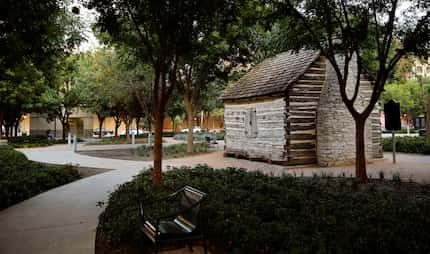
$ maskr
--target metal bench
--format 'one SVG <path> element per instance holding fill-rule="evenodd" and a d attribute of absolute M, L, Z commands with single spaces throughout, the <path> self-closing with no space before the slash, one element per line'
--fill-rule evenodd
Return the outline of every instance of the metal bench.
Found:
<path fill-rule="evenodd" d="M 154 253 L 158 253 L 160 245 L 176 242 L 185 242 L 192 250 L 192 243 L 196 240 L 203 240 L 204 249 L 204 253 L 207 253 L 206 241 L 204 237 L 200 212 L 201 203 L 207 194 L 189 186 L 186 186 L 160 200 L 150 202 L 152 203 L 159 202 L 171 202 L 169 203 L 177 202 L 175 205 L 180 208 L 176 211 L 167 215 L 154 218 L 150 218 L 149 216 L 145 216 L 145 208 L 150 204 L 146 203 L 140 202 L 139 206 L 141 221 L 140 230 L 154 243 Z"/>

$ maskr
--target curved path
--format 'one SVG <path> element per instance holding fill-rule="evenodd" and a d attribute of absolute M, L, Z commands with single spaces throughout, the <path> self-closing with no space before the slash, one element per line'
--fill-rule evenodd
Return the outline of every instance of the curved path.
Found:
<path fill-rule="evenodd" d="M 115 169 L 111 171 L 86 178 L 48 191 L 0 212 L 0 254 L 21 253 L 43 254 L 58 253 L 66 254 L 71 253 L 94 253 L 94 242 L 98 216 L 104 208 L 97 206 L 99 201 L 106 201 L 110 192 L 114 190 L 118 185 L 129 180 L 140 171 L 151 166 L 152 162 L 118 160 L 85 156 L 71 152 L 69 147 L 64 144 L 50 147 L 33 149 L 22 149 L 29 159 L 36 161 L 58 164 L 78 164 L 85 167 Z M 347 175 L 353 174 L 354 170 L 352 166 L 328 168 L 308 167 L 296 167 L 287 169 L 281 166 L 223 157 L 221 151 L 184 158 L 163 161 L 166 168 L 173 166 L 207 164 L 217 168 L 230 167 L 242 167 L 251 170 L 259 170 L 269 174 L 294 173 L 298 175 L 311 175 L 317 172 L 330 172 L 336 175 L 343 172 Z M 394 172 L 400 172 L 401 176 L 406 179 L 411 178 L 418 181 L 430 181 L 430 156 L 398 154 L 398 164 L 393 166 L 389 159 L 379 160 L 369 165 L 369 174 L 376 176 L 381 170 L 385 171 L 387 178 Z M 389 158 L 389 154 L 384 155 Z"/>

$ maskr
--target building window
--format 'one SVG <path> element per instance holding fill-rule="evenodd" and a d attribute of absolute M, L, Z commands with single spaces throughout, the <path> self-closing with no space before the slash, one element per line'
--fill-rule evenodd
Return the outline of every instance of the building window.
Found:
<path fill-rule="evenodd" d="M 422 66 L 417 66 L 416 69 L 417 74 L 421 74 L 423 71 Z"/>
<path fill-rule="evenodd" d="M 246 110 L 245 119 L 245 133 L 246 137 L 253 138 L 257 137 L 258 131 L 257 125 L 256 110 L 255 108 L 251 108 Z"/>

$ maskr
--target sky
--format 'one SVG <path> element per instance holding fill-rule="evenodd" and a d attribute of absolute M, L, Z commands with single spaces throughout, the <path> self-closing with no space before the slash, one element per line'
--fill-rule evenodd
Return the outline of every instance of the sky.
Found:
<path fill-rule="evenodd" d="M 86 41 L 81 43 L 81 44 L 77 50 L 81 52 L 92 51 L 99 47 L 100 47 L 101 44 L 95 36 L 92 30 L 91 26 L 95 23 L 97 15 L 97 14 L 95 10 L 90 10 L 86 8 L 80 3 L 76 2 L 78 1 L 73 1 L 72 6 L 77 6 L 80 10 L 80 15 L 79 13 L 80 18 L 84 25 L 84 30 L 83 32 L 86 39 Z"/>

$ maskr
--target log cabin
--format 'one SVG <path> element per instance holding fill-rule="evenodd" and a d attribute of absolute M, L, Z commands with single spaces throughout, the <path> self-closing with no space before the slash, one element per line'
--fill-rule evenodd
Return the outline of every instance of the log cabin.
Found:
<path fill-rule="evenodd" d="M 286 165 L 317 164 L 321 166 L 330 166 L 350 164 L 355 162 L 355 124 L 351 115 L 342 101 L 336 74 L 330 63 L 317 51 L 311 50 L 300 50 L 295 52 L 288 51 L 267 59 L 254 67 L 237 82 L 225 90 L 222 98 L 225 106 L 224 117 L 226 134 L 225 139 L 225 155 Z M 382 158 L 381 133 L 381 127 L 379 115 L 380 107 L 378 103 L 367 120 L 365 130 L 366 159 Z M 360 75 L 360 88 L 354 106 L 360 110 L 367 106 L 372 90 L 372 81 L 369 75 L 364 74 Z M 357 65 L 350 64 L 349 76 L 347 84 L 347 94 L 353 96 Z"/>

